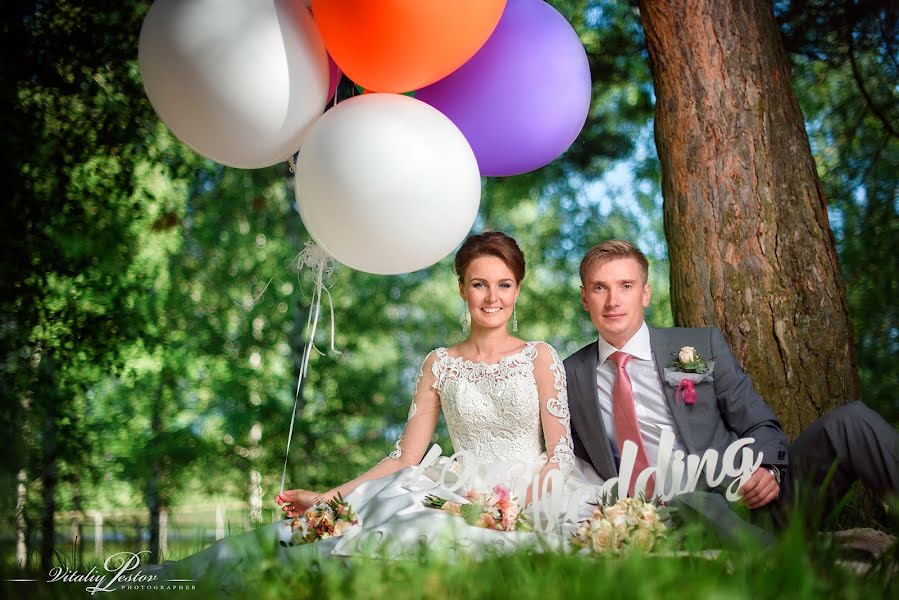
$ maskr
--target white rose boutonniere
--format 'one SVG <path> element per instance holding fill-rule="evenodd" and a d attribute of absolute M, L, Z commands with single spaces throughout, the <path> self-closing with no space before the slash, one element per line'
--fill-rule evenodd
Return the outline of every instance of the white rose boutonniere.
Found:
<path fill-rule="evenodd" d="M 680 364 L 688 364 L 692 363 L 697 360 L 698 353 L 696 352 L 694 347 L 690 346 L 684 346 L 679 352 L 678 356 Z"/>
<path fill-rule="evenodd" d="M 674 366 L 680 371 L 687 373 L 705 373 L 711 370 L 710 365 L 704 361 L 694 347 L 690 346 L 685 346 L 680 349 L 677 358 L 674 362 Z"/>
<path fill-rule="evenodd" d="M 680 349 L 672 363 L 671 367 L 664 370 L 666 380 L 670 385 L 678 387 L 674 397 L 682 399 L 685 404 L 690 405 L 695 404 L 697 397 L 694 384 L 712 380 L 712 374 L 714 367 L 714 362 L 705 362 L 693 346 L 685 346 Z"/>

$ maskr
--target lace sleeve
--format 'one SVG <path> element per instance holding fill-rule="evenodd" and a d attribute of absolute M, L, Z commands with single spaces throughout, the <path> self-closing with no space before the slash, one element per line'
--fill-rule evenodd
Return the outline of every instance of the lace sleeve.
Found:
<path fill-rule="evenodd" d="M 405 427 L 395 444 L 395 448 L 383 461 L 400 461 L 405 466 L 417 465 L 422 458 L 433 435 L 440 412 L 440 403 L 438 393 L 436 389 L 436 376 L 434 372 L 434 365 L 437 358 L 435 352 L 431 352 L 426 358 L 417 376 L 413 399 L 410 406 Z"/>
<path fill-rule="evenodd" d="M 548 458 L 548 465 L 557 465 L 563 477 L 567 477 L 574 468 L 574 459 L 565 371 L 561 360 L 552 346 L 542 343 L 538 345 L 538 353 L 535 363 L 535 376 L 541 408 L 541 420 Z"/>

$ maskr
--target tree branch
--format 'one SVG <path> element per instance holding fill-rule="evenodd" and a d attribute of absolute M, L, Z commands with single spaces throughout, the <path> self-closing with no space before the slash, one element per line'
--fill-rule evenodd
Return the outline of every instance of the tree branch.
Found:
<path fill-rule="evenodd" d="M 848 42 L 847 47 L 854 80 L 859 90 L 866 102 L 869 108 L 876 118 L 881 121 L 882 125 L 889 134 L 899 139 L 899 133 L 876 105 L 865 86 L 856 60 L 853 45 L 852 32 L 850 31 L 848 37 Z"/>
<path fill-rule="evenodd" d="M 862 185 L 865 180 L 869 177 L 880 158 L 881 155 L 889 143 L 889 135 L 884 135 L 882 142 L 874 153 L 865 170 L 859 178 L 858 184 Z"/>

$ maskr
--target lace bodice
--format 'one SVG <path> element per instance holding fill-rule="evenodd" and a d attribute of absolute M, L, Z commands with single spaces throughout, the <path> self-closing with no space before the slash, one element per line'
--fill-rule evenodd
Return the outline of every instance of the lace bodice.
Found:
<path fill-rule="evenodd" d="M 529 343 L 523 350 L 494 364 L 476 363 L 457 357 L 449 356 L 445 348 L 436 349 L 437 359 L 432 368 L 447 425 L 454 449 L 473 452 L 481 461 L 492 462 L 521 458 L 527 460 L 535 459 L 543 451 L 540 421 L 540 409 L 533 367 L 536 351 L 534 343 Z"/>
<path fill-rule="evenodd" d="M 429 355 L 419 374 L 415 398 L 411 404 L 406 428 L 390 458 L 400 459 L 410 442 L 409 437 L 417 429 L 415 421 L 424 416 L 422 406 L 436 397 L 436 406 L 442 407 L 454 449 L 472 452 L 481 462 L 495 462 L 537 459 L 543 451 L 544 437 L 549 462 L 558 464 L 563 476 L 569 473 L 573 465 L 573 453 L 564 369 L 554 348 L 542 342 L 528 342 L 522 350 L 493 364 L 474 362 L 449 355 L 446 348 L 438 348 Z M 421 421 L 437 422 L 435 418 Z"/>

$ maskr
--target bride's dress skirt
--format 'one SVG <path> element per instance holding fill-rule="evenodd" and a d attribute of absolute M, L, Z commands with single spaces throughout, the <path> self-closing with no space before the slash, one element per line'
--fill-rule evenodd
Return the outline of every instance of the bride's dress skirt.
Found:
<path fill-rule="evenodd" d="M 535 527 L 533 532 L 506 532 L 469 526 L 461 517 L 423 506 L 422 502 L 428 494 L 463 503 L 465 490 L 488 491 L 499 482 L 514 490 L 523 506 L 525 489 L 546 462 L 544 455 L 531 461 L 488 465 L 465 475 L 459 465 L 442 456 L 428 468 L 410 467 L 383 478 L 363 483 L 345 498 L 358 513 L 362 524 L 347 529 L 343 536 L 300 545 L 292 544 L 291 520 L 285 520 L 218 541 L 200 552 L 177 562 L 167 563 L 158 573 L 161 579 L 211 579 L 223 586 L 240 579 L 239 573 L 259 562 L 274 559 L 287 568 L 325 557 L 375 557 L 398 560 L 417 558 L 424 551 L 440 553 L 449 560 L 529 548 L 539 552 L 568 549 L 568 540 L 578 521 L 586 517 L 592 508 L 589 502 L 595 501 L 602 481 L 590 465 L 576 457 L 573 471 L 566 480 L 562 490 L 554 490 L 541 509 L 531 506 L 523 511 L 532 517 Z"/>

